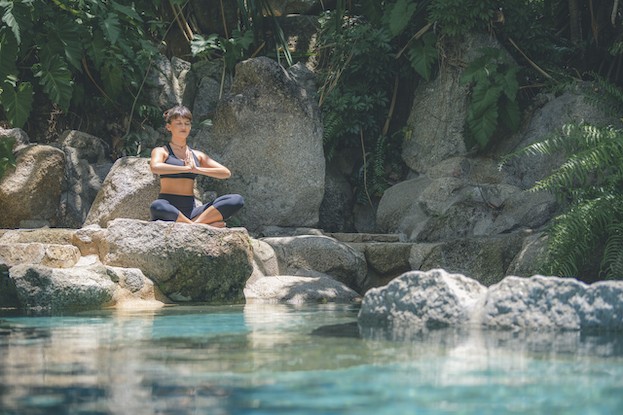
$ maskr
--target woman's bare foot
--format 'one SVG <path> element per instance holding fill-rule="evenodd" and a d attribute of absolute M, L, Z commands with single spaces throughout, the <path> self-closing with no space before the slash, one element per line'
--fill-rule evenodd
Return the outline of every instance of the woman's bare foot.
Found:
<path fill-rule="evenodd" d="M 198 224 L 210 227 L 219 228 L 224 228 L 226 227 L 226 223 L 223 221 L 216 221 L 218 222 L 208 223 L 210 224 L 199 222 L 195 222 L 193 223 Z"/>

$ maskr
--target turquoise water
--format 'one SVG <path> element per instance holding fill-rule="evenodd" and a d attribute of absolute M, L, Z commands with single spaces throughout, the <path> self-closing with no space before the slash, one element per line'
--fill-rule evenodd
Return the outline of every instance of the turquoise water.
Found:
<path fill-rule="evenodd" d="M 360 332 L 356 324 L 357 307 L 324 305 L 298 307 L 283 305 L 169 307 L 155 312 L 112 311 L 51 317 L 0 315 L 0 414 L 151 414 L 450 414 L 623 414 L 623 334 L 593 335 L 574 333 L 491 333 L 476 331 L 438 331 L 423 335 L 405 333 L 389 336 L 381 332 Z"/>

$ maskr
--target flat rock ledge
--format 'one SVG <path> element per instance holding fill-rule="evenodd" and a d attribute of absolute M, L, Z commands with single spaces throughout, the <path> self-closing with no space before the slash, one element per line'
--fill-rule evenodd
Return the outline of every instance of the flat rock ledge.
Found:
<path fill-rule="evenodd" d="M 279 276 L 270 276 L 258 279 L 257 281 L 248 284 L 243 291 L 248 304 L 277 303 L 300 304 L 307 303 L 324 303 L 328 302 L 341 303 L 350 303 L 357 302 L 360 298 L 359 294 L 338 281 L 326 276 L 296 276 L 283 275 Z"/>
<path fill-rule="evenodd" d="M 410 271 L 393 280 L 385 286 L 369 290 L 364 297 L 358 317 L 359 326 L 363 330 L 378 328 L 399 333 L 421 333 L 436 329 L 476 327 L 488 329 L 514 331 L 528 330 L 545 331 L 623 331 L 623 281 L 604 281 L 588 285 L 574 279 L 537 275 L 527 278 L 508 276 L 498 283 L 487 288 L 476 281 L 460 274 L 451 274 L 442 269 L 434 269 L 429 271 Z"/>

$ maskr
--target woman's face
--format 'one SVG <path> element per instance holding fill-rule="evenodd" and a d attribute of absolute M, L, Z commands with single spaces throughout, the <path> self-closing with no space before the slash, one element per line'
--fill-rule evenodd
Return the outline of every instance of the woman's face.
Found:
<path fill-rule="evenodd" d="M 171 132 L 172 136 L 175 137 L 186 138 L 189 134 L 191 130 L 191 122 L 188 118 L 178 117 L 170 120 L 166 125 L 166 129 Z"/>

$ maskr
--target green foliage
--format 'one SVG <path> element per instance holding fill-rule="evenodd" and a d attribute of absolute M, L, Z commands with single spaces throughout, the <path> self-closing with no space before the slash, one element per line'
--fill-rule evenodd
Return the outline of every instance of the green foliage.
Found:
<path fill-rule="evenodd" d="M 463 36 L 474 31 L 483 31 L 489 26 L 493 13 L 497 8 L 497 1 L 493 0 L 432 0 L 428 6 L 428 17 L 429 21 L 434 22 L 438 25 L 442 34 L 453 37 L 458 36 Z"/>
<path fill-rule="evenodd" d="M 213 33 L 206 37 L 196 33 L 191 43 L 191 53 L 196 57 L 211 59 L 220 58 L 223 60 L 228 71 L 232 72 L 236 64 L 247 57 L 247 51 L 254 41 L 253 31 L 247 31 L 233 30 L 231 38 L 226 39 Z"/>
<path fill-rule="evenodd" d="M 153 26 L 150 22 L 157 13 L 160 2 L 140 1 L 125 6 L 113 0 L 105 2 L 94 0 L 15 0 L 11 1 L 3 0 L 0 4 L 0 13 L 5 24 L 0 29 L 0 85 L 2 101 L 0 109 L 4 110 L 5 116 L 14 127 L 23 127 L 31 115 L 33 101 L 36 94 L 41 94 L 65 113 L 73 106 L 83 108 L 88 90 L 83 87 L 88 84 L 106 97 L 112 106 L 123 106 L 131 102 L 133 97 L 126 92 L 138 89 L 150 59 L 158 51 L 150 41 L 154 29 L 158 30 L 158 25 Z"/>
<path fill-rule="evenodd" d="M 24 125 L 30 114 L 32 108 L 33 96 L 33 88 L 31 82 L 23 82 L 16 86 L 9 81 L 5 81 L 0 96 L 7 118 L 12 121 L 13 125 L 19 127 Z"/>
<path fill-rule="evenodd" d="M 547 261 L 544 271 L 549 274 L 573 277 L 584 277 L 612 279 L 623 279 L 623 233 L 623 195 L 606 194 L 601 196 L 575 201 L 567 211 L 556 218 L 549 232 L 549 245 Z"/>
<path fill-rule="evenodd" d="M 324 14 L 320 20 L 321 30 L 319 38 L 320 60 L 320 101 L 324 124 L 325 153 L 329 161 L 337 151 L 359 149 L 361 169 L 352 179 L 357 184 L 358 200 L 362 202 L 381 195 L 389 185 L 387 177 L 392 172 L 387 160 L 399 159 L 400 135 L 388 130 L 397 93 L 396 86 L 412 84 L 413 79 L 430 78 L 438 58 L 435 33 L 424 31 L 417 33 L 428 25 L 425 19 L 425 2 L 417 2 L 410 0 L 396 0 L 384 2 L 363 0 L 352 10 L 347 10 L 345 1 L 339 1 L 335 11 Z"/>
<path fill-rule="evenodd" d="M 15 143 L 15 139 L 10 138 L 1 140 L 0 141 L 0 178 L 2 178 L 7 170 L 11 167 L 15 167 L 15 160 L 12 149 Z"/>
<path fill-rule="evenodd" d="M 412 47 L 408 49 L 407 54 L 410 63 L 413 69 L 424 79 L 428 81 L 432 76 L 434 66 L 437 62 L 438 58 L 438 52 L 436 46 L 436 36 L 430 32 L 423 35 L 421 39 L 413 43 Z"/>
<path fill-rule="evenodd" d="M 519 86 L 517 78 L 519 67 L 510 63 L 501 50 L 492 48 L 485 48 L 481 57 L 473 61 L 464 72 L 461 79 L 462 84 L 471 84 L 471 97 L 466 120 L 467 130 L 468 148 L 471 140 L 481 149 L 486 149 L 491 144 L 493 135 L 500 125 L 514 132 L 519 127 L 519 107 L 516 99 Z"/>
<path fill-rule="evenodd" d="M 386 27 L 388 27 L 390 34 L 395 37 L 403 33 L 409 24 L 417 8 L 417 4 L 412 2 L 409 0 L 397 0 L 396 3 L 388 5 L 388 11 L 384 16 L 384 20 Z"/>
<path fill-rule="evenodd" d="M 535 184 L 532 191 L 550 191 L 562 202 L 568 203 L 566 210 L 556 218 L 548 232 L 549 236 L 548 256 L 543 273 L 566 276 L 584 276 L 589 275 L 594 277 L 623 279 L 623 233 L 623 163 L 623 130 L 610 127 L 597 127 L 585 124 L 565 126 L 561 133 L 531 145 L 509 156 L 509 159 L 523 155 L 542 155 L 563 154 L 567 157 L 565 162 L 548 176 Z"/>
<path fill-rule="evenodd" d="M 594 86 L 586 97 L 588 102 L 600 108 L 613 117 L 620 117 L 623 112 L 623 91 L 613 83 L 606 80 L 605 78 L 594 73 L 590 73 Z"/>
<path fill-rule="evenodd" d="M 368 137 L 377 137 L 381 132 L 383 118 L 378 115 L 385 114 L 390 98 L 390 87 L 393 75 L 391 68 L 393 63 L 391 38 L 388 32 L 351 17 L 340 31 L 333 31 L 332 15 L 323 21 L 323 31 L 321 41 L 323 45 L 332 45 L 325 70 L 321 72 L 323 84 L 320 90 L 322 108 L 325 121 L 325 149 L 328 157 L 332 156 L 335 150 L 340 148 L 359 147 L 361 133 Z M 370 148 L 375 147 L 369 143 Z"/>

